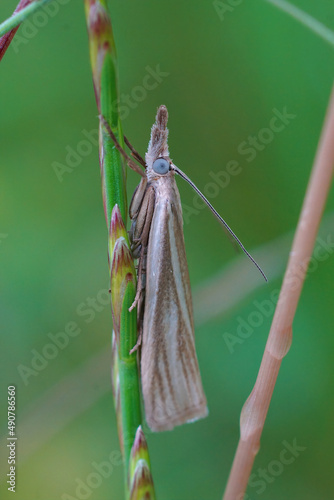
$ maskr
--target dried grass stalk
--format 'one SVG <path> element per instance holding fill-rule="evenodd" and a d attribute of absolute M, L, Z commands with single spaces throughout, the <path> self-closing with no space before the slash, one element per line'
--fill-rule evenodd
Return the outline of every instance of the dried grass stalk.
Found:
<path fill-rule="evenodd" d="M 260 447 L 260 439 L 282 359 L 288 353 L 292 340 L 292 325 L 305 277 L 309 261 L 311 257 L 319 226 L 333 174 L 334 160 L 334 86 L 332 93 L 315 160 L 303 205 L 276 309 L 258 375 L 253 389 L 242 410 L 240 420 L 240 437 L 223 500 L 242 500 L 245 492 L 255 457 Z"/>

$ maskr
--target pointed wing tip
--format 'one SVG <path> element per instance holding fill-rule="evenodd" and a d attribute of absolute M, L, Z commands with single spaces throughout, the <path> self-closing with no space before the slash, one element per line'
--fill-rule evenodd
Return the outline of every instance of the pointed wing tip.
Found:
<path fill-rule="evenodd" d="M 158 420 L 147 416 L 146 419 L 148 425 L 152 432 L 156 432 L 171 431 L 176 427 L 188 423 L 192 423 L 204 418 L 208 416 L 209 412 L 205 401 L 205 403 L 199 407 L 189 409 L 171 417 L 169 416 L 165 418 L 164 417 Z"/>

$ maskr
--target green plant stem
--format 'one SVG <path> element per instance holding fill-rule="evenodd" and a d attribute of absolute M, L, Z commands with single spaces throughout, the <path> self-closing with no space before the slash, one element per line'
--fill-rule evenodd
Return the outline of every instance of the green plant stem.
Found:
<path fill-rule="evenodd" d="M 120 339 L 119 362 L 119 371 L 122 421 L 125 464 L 125 477 L 128 478 L 128 469 L 131 450 L 136 432 L 138 427 L 141 423 L 140 398 L 137 361 L 137 357 L 136 353 L 129 355 L 130 351 L 137 341 L 137 331 L 136 327 L 137 319 L 136 309 L 129 313 L 127 309 L 132 305 L 136 291 L 133 282 L 130 282 L 125 293 L 122 311 Z"/>
<path fill-rule="evenodd" d="M 129 474 L 129 461 L 137 430 L 141 425 L 140 389 L 137 353 L 129 354 L 137 340 L 137 312 L 135 307 L 130 313 L 129 308 L 133 302 L 136 290 L 136 275 L 133 260 L 131 255 L 126 227 L 127 213 L 126 186 L 126 170 L 123 159 L 114 144 L 102 121 L 100 121 L 100 163 L 104 209 L 109 235 L 108 247 L 111 283 L 111 300 L 114 330 L 112 353 L 113 365 L 112 378 L 120 444 L 124 459 L 126 498 L 129 498 L 130 491 L 133 487 L 132 478 Z M 124 149 L 124 140 L 117 107 L 118 97 L 118 85 L 116 55 L 111 23 L 105 0 L 85 0 L 85 9 L 89 39 L 90 56 L 96 100 L 99 113 L 107 122 Z M 155 495 L 150 495 L 147 499 L 153 499 Z M 150 491 L 153 491 L 153 484 Z"/>
<path fill-rule="evenodd" d="M 334 47 L 334 32 L 310 15 L 285 0 L 264 0 L 273 5 L 284 12 L 288 14 L 295 19 L 319 36 L 333 47 Z"/>
<path fill-rule="evenodd" d="M 50 2 L 53 0 L 34 0 L 34 1 L 22 9 L 16 12 L 9 18 L 0 24 L 0 37 L 15 28 L 23 21 L 28 17 L 35 12 L 45 4 Z"/>

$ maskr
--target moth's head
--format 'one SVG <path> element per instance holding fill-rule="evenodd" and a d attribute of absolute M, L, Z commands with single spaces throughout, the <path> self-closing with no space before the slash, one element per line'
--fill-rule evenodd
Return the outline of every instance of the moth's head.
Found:
<path fill-rule="evenodd" d="M 168 119 L 168 112 L 166 106 L 162 105 L 157 110 L 156 120 L 151 130 L 151 135 L 147 153 L 145 157 L 147 168 L 147 175 L 149 179 L 158 178 L 172 172 L 171 167 L 172 162 L 170 161 L 167 141 L 168 135 L 167 123 Z"/>

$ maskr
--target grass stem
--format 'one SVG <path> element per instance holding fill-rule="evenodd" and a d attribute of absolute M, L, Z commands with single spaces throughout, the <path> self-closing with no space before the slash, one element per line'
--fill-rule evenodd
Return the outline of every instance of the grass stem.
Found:
<path fill-rule="evenodd" d="M 124 140 L 118 110 L 118 84 L 116 54 L 111 22 L 106 0 L 85 0 L 85 8 L 89 41 L 90 55 L 95 93 L 100 121 L 100 147 L 99 151 L 104 210 L 109 234 L 108 250 L 111 284 L 111 303 L 114 329 L 112 343 L 112 381 L 120 444 L 124 459 L 125 479 L 125 498 L 141 498 L 142 481 L 137 481 L 141 474 L 136 466 L 136 459 L 140 466 L 140 471 L 145 471 L 147 500 L 154 499 L 154 493 L 149 461 L 138 454 L 133 454 L 133 448 L 145 441 L 141 428 L 141 411 L 139 373 L 137 361 L 137 353 L 129 354 L 137 340 L 137 313 L 136 308 L 129 312 L 136 293 L 136 274 L 133 260 L 130 250 L 126 228 L 127 214 L 126 185 L 126 170 L 122 156 L 115 146 L 105 125 L 105 120 L 124 150 Z M 134 476 L 129 472 L 131 456 L 131 470 L 135 470 Z M 141 439 L 138 441 L 139 428 Z"/>
<path fill-rule="evenodd" d="M 301 212 L 281 290 L 258 375 L 253 390 L 243 406 L 240 419 L 240 437 L 223 500 L 241 500 L 244 495 L 255 457 L 260 447 L 260 439 L 282 360 L 289 350 L 292 340 L 292 325 L 308 266 L 312 253 L 325 204 L 333 175 L 334 163 L 334 86 L 332 93 L 315 160 Z"/>

